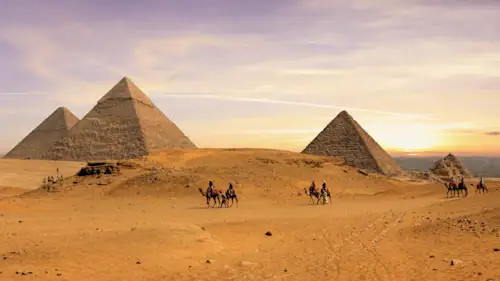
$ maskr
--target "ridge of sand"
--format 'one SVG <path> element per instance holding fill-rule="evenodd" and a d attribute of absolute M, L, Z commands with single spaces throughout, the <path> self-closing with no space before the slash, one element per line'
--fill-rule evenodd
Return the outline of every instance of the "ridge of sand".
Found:
<path fill-rule="evenodd" d="M 491 192 L 483 195 L 470 190 L 468 198 L 446 198 L 446 190 L 442 184 L 411 184 L 375 174 L 366 176 L 354 169 L 343 165 L 341 159 L 270 150 L 232 149 L 177 149 L 158 153 L 136 160 L 127 160 L 120 174 L 69 177 L 59 192 L 34 192 L 29 195 L 0 199 L 0 280 L 145 280 L 315 280 L 319 281 L 342 280 L 498 280 L 500 276 L 499 242 L 500 216 L 500 182 L 485 181 Z M 236 189 L 241 201 L 238 208 L 207 208 L 195 185 L 204 185 L 209 178 L 214 178 L 217 187 L 225 188 L 229 179 L 239 180 Z M 302 191 L 314 179 L 319 180 L 327 177 L 333 200 L 330 205 L 312 205 Z M 186 180 L 193 185 L 184 187 Z"/>

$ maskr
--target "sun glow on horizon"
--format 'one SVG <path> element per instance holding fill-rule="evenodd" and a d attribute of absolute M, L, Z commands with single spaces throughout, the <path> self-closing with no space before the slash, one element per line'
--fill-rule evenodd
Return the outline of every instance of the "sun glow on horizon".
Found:
<path fill-rule="evenodd" d="M 440 140 L 437 134 L 431 129 L 419 124 L 414 124 L 416 125 L 396 126 L 388 125 L 376 127 L 372 127 L 373 131 L 372 135 L 377 142 L 387 150 L 399 151 L 403 151 L 414 154 L 420 151 L 427 151 L 431 150 L 440 144 Z"/>

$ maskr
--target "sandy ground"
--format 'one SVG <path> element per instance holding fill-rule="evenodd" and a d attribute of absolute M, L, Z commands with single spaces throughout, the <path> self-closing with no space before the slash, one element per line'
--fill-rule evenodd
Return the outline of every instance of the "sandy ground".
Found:
<path fill-rule="evenodd" d="M 38 190 L 15 196 L 13 191 L 0 200 L 0 280 L 500 280 L 500 249 L 500 204 L 500 183 L 486 181 L 491 192 L 484 195 L 476 194 L 471 190 L 468 198 L 447 198 L 442 185 L 404 182 L 371 175 L 365 176 L 352 169 L 344 167 L 335 159 L 305 156 L 287 152 L 267 150 L 202 150 L 198 151 L 174 151 L 157 154 L 134 162 L 135 168 L 123 169 L 121 175 L 68 178 L 58 191 L 49 193 Z M 196 188 L 205 187 L 208 179 L 214 180 L 217 188 L 225 188 L 229 180 L 234 183 L 240 199 L 238 208 L 207 208 L 205 200 Z M 327 180 L 334 201 L 328 205 L 311 205 L 302 190 L 312 179 Z M 41 170 L 32 169 L 18 170 L 19 175 L 34 179 L 52 164 L 38 166 Z M 59 163 L 60 169 L 79 167 L 80 163 Z M 15 184 L 15 188 L 31 189 L 33 185 Z M 17 169 L 10 165 L 6 175 Z M 4 180 L 4 170 L 0 170 L 0 180 Z"/>

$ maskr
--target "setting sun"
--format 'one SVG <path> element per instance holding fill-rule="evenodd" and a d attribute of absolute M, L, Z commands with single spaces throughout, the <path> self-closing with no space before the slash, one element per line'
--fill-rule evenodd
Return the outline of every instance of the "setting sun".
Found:
<path fill-rule="evenodd" d="M 389 150 L 401 150 L 409 152 L 421 151 L 426 150 L 430 150 L 439 144 L 439 140 L 437 134 L 432 130 L 420 124 L 413 124 L 404 126 L 400 125 L 396 126 L 380 126 L 376 128 L 373 125 L 373 136 L 380 144 L 380 145 Z"/>

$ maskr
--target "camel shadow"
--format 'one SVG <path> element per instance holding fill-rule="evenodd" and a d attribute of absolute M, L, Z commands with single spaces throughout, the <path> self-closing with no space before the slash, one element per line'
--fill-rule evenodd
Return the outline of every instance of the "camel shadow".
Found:
<path fill-rule="evenodd" d="M 220 208 L 219 206 L 212 207 L 211 205 L 210 207 L 204 206 L 192 206 L 187 208 L 188 209 L 198 210 L 207 209 L 227 209 L 224 207 Z"/>

